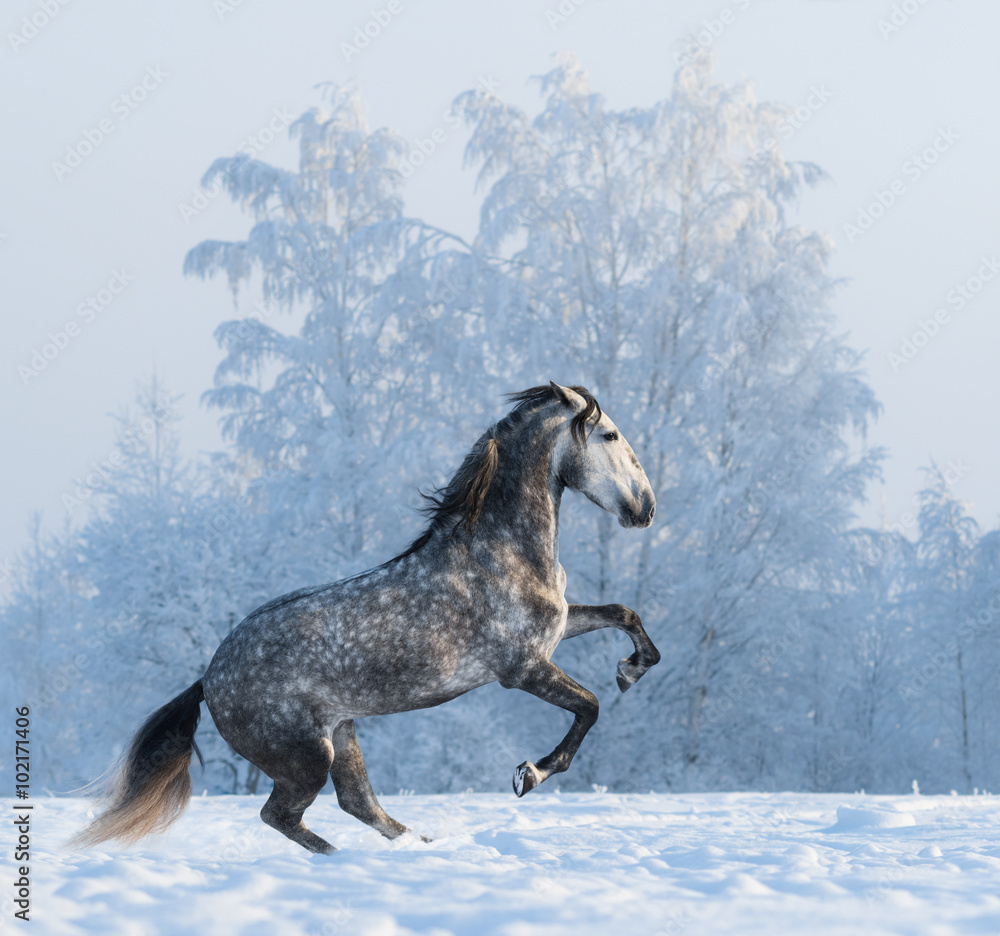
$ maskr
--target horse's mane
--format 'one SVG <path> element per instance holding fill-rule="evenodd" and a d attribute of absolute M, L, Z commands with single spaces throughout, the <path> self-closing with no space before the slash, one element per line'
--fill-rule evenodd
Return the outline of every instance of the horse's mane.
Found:
<path fill-rule="evenodd" d="M 437 530 L 456 530 L 460 525 L 468 532 L 474 532 L 482 511 L 486 495 L 499 467 L 502 442 L 511 437 L 522 424 L 543 404 L 564 400 L 552 384 L 505 395 L 508 401 L 517 404 L 512 410 L 484 433 L 470 451 L 448 484 L 429 494 L 420 492 L 428 504 L 422 510 L 431 520 L 428 529 L 395 559 L 403 558 L 422 548 Z M 601 418 L 602 410 L 596 399 L 585 387 L 575 385 L 570 388 L 584 399 L 586 406 L 573 417 L 570 428 L 573 439 L 580 445 L 586 444 L 588 420 L 596 422 Z"/>

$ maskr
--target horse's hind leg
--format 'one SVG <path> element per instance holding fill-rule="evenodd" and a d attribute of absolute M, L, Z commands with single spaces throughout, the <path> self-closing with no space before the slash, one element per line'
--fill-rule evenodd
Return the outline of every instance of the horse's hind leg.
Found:
<path fill-rule="evenodd" d="M 264 822 L 312 852 L 327 854 L 334 852 L 336 848 L 309 829 L 302 820 L 304 812 L 314 801 L 325 785 L 330 766 L 334 758 L 329 738 L 320 738 L 278 751 L 270 752 L 266 761 L 257 764 L 274 780 L 274 787 L 260 814 Z"/>
<path fill-rule="evenodd" d="M 361 750 L 358 744 L 353 720 L 347 720 L 334 731 L 333 739 L 335 754 L 330 773 L 335 787 L 339 805 L 346 812 L 374 828 L 388 838 L 395 838 L 407 831 L 406 827 L 389 816 L 381 807 L 371 787 Z"/>

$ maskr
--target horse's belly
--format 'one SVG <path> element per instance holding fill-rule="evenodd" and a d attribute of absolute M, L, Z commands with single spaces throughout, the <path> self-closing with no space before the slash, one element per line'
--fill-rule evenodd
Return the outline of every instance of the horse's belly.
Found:
<path fill-rule="evenodd" d="M 350 706 L 354 717 L 406 711 L 440 704 L 497 679 L 495 674 L 465 647 L 455 642 L 440 647 L 410 634 L 411 639 L 394 648 L 384 646 L 381 651 L 340 659 L 330 675 L 331 688 Z"/>
<path fill-rule="evenodd" d="M 343 719 L 411 710 L 440 704 L 497 678 L 452 628 L 372 626 L 354 629 L 333 618 L 324 627 L 299 626 L 295 621 L 248 621 L 236 629 L 220 646 L 202 679 L 207 703 L 221 733 L 253 730 L 253 725 L 300 719 L 324 728 Z"/>

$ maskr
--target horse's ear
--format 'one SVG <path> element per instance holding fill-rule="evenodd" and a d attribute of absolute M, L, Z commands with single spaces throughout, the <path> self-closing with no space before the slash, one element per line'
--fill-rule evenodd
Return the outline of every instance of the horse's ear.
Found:
<path fill-rule="evenodd" d="M 596 425 L 602 416 L 601 407 L 587 389 L 581 386 L 563 387 L 550 380 L 550 385 L 554 393 L 562 404 L 570 408 L 574 413 L 570 427 L 573 438 L 581 445 L 585 445 L 587 440 L 587 424 L 592 421 Z"/>
<path fill-rule="evenodd" d="M 584 401 L 579 396 L 579 395 L 569 388 L 561 386 L 550 379 L 550 386 L 558 399 L 564 405 L 574 410 L 584 405 Z"/>

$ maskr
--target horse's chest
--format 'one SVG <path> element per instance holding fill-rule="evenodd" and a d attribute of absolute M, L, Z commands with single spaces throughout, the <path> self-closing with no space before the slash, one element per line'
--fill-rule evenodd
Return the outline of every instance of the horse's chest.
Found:
<path fill-rule="evenodd" d="M 536 645 L 548 655 L 552 653 L 563 637 L 567 623 L 568 607 L 564 597 L 564 583 L 561 587 L 536 590 L 520 595 L 508 620 L 523 642 Z"/>
<path fill-rule="evenodd" d="M 562 639 L 565 633 L 568 616 L 568 605 L 561 594 L 561 606 L 557 615 L 549 627 L 545 644 L 548 656 L 550 656 Z"/>

